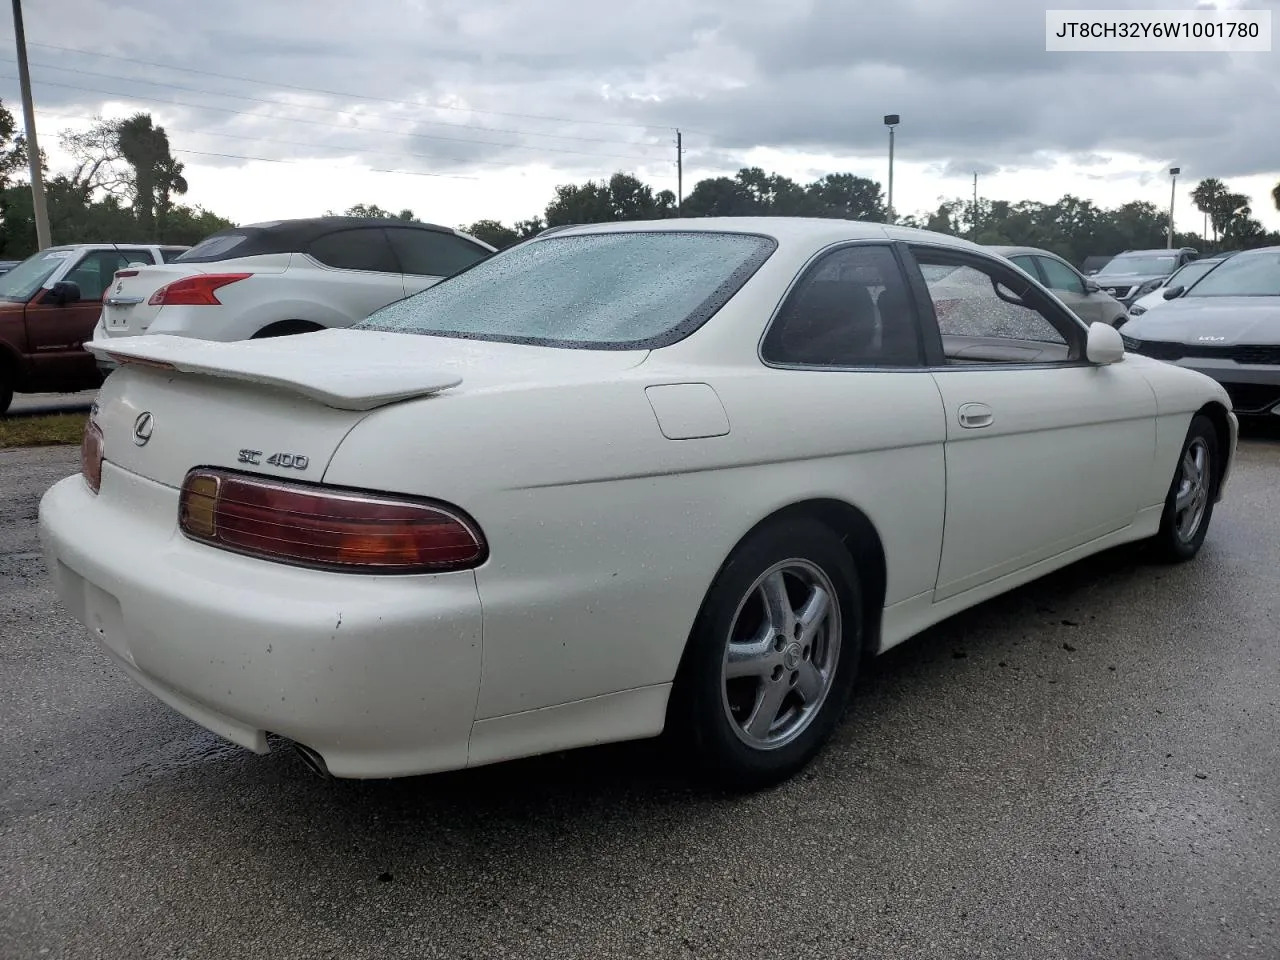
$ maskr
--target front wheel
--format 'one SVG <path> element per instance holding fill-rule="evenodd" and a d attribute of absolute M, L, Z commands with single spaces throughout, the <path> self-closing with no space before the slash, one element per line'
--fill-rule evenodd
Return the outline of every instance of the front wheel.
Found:
<path fill-rule="evenodd" d="M 831 530 L 815 521 L 801 518 L 778 521 L 755 532 L 736 550 L 709 591 L 691 635 L 687 659 L 673 694 L 677 733 L 691 750 L 700 770 L 722 785 L 738 789 L 760 788 L 785 779 L 808 763 L 831 733 L 845 708 L 861 655 L 861 600 L 856 571 L 845 545 Z"/>
<path fill-rule="evenodd" d="M 1183 562 L 1191 559 L 1198 553 L 1207 533 L 1213 511 L 1217 488 L 1219 445 L 1218 433 L 1212 421 L 1202 413 L 1193 418 L 1169 489 L 1159 530 L 1154 539 L 1153 545 L 1161 559 L 1171 562 Z"/>
<path fill-rule="evenodd" d="M 8 373 L 2 364 L 0 364 L 0 416 L 3 416 L 7 411 L 13 399 L 13 386 Z"/>

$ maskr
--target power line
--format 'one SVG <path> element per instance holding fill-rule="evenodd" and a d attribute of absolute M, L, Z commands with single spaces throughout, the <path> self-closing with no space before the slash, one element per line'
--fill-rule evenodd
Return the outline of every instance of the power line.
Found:
<path fill-rule="evenodd" d="M 162 80 L 154 80 L 117 74 L 85 70 L 53 64 L 34 62 L 32 66 L 82 75 L 161 87 L 204 95 L 244 100 L 294 109 L 303 109 L 323 112 L 330 115 L 349 116 L 360 116 L 350 111 L 336 111 L 326 107 L 292 103 L 275 99 L 232 93 L 176 84 Z M 550 138 L 614 145 L 638 145 L 633 141 L 491 127 L 444 121 L 414 119 L 415 123 L 461 129 L 468 129 L 491 133 Z M 12 58 L 0 57 L 0 62 L 15 63 Z M 418 109 L 435 109 L 425 105 L 418 105 Z"/>
<path fill-rule="evenodd" d="M 45 85 L 71 89 L 130 100 L 179 106 L 194 109 L 289 123 L 304 123 L 338 129 L 354 129 L 346 126 L 308 118 L 284 117 L 260 114 L 209 105 L 194 104 L 183 101 L 140 96 L 48 80 L 40 80 Z M 369 127 L 357 127 L 364 132 L 440 141 L 492 146 L 515 150 L 525 150 L 569 154 L 605 159 L 619 159 L 635 161 L 661 162 L 650 156 L 598 153 L 546 146 L 531 146 L 466 138 L 446 137 Z M 13 76 L 0 74 L 0 80 L 15 80 Z"/>
<path fill-rule="evenodd" d="M 219 73 L 175 65 L 38 42 L 29 42 L 28 45 L 69 53 L 91 56 L 228 80 L 237 81 L 339 97 L 347 97 L 408 106 L 422 106 L 408 101 L 362 94 L 313 88 L 298 85 Z M 433 105 L 432 109 L 465 111 L 471 113 L 555 122 L 637 129 L 660 129 L 658 125 L 640 124 L 630 122 L 578 119 L 521 113 L 497 111 L 447 105 Z"/>

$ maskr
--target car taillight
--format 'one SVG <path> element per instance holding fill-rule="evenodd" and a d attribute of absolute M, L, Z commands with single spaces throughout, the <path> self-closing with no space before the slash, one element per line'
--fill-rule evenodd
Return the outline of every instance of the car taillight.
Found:
<path fill-rule="evenodd" d="M 251 273 L 237 273 L 235 274 L 201 274 L 177 280 L 159 288 L 149 297 L 148 304 L 153 306 L 176 305 L 222 305 L 215 292 L 220 288 L 250 277 Z"/>
<path fill-rule="evenodd" d="M 89 488 L 96 494 L 100 490 L 104 445 L 104 439 L 100 428 L 90 419 L 86 424 L 82 440 L 81 451 L 81 472 Z"/>
<path fill-rule="evenodd" d="M 450 507 L 345 490 L 285 482 L 228 471 L 200 468 L 188 472 L 180 494 L 179 527 L 188 538 L 235 552 L 284 563 L 350 572 L 382 574 L 430 573 L 467 569 L 481 564 L 487 556 L 487 547 L 478 528 Z"/>

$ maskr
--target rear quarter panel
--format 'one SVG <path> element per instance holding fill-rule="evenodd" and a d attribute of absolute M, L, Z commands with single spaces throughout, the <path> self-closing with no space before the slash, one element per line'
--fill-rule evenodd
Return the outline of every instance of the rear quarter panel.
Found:
<path fill-rule="evenodd" d="M 377 411 L 356 427 L 334 455 L 324 482 L 440 498 L 474 516 L 490 542 L 490 559 L 476 572 L 484 608 L 484 667 L 477 720 L 672 681 L 703 596 L 733 547 L 758 522 L 794 502 L 816 498 L 845 499 L 862 509 L 881 533 L 888 559 L 888 602 L 932 589 L 936 576 L 944 507 L 942 444 L 945 428 L 940 399 L 929 377 L 909 374 L 819 374 L 766 370 L 660 370 L 646 364 L 616 380 L 466 392 L 466 381 L 458 391 Z M 694 440 L 666 440 L 644 392 L 648 384 L 710 382 L 721 399 L 731 425 L 728 435 Z M 874 415 L 890 408 L 894 418 Z"/>

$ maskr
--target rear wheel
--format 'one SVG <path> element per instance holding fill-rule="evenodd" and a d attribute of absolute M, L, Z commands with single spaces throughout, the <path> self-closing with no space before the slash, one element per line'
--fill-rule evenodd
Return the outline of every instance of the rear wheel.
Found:
<path fill-rule="evenodd" d="M 1201 414 L 1193 418 L 1168 493 L 1159 531 L 1152 542 L 1161 559 L 1171 562 L 1181 562 L 1192 559 L 1198 552 L 1206 536 L 1213 511 L 1219 473 L 1219 441 L 1216 428 L 1209 418 Z"/>
<path fill-rule="evenodd" d="M 855 568 L 841 540 L 817 521 L 803 518 L 780 521 L 756 531 L 736 550 L 709 591 L 691 635 L 686 660 L 673 695 L 674 731 L 692 753 L 700 771 L 723 785 L 739 789 L 760 788 L 785 779 L 806 765 L 830 735 L 845 707 L 861 655 L 861 599 Z"/>

